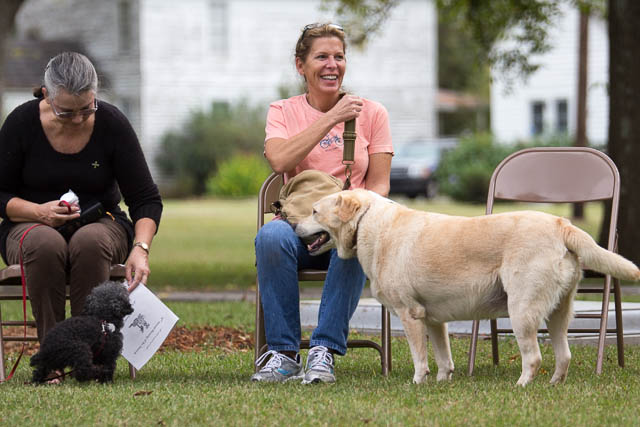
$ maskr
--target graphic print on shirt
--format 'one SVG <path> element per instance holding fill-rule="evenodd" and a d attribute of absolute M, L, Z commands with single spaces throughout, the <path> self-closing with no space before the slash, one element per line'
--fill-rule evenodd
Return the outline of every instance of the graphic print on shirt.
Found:
<path fill-rule="evenodd" d="M 340 136 L 336 135 L 327 134 L 319 143 L 320 147 L 325 151 L 334 150 L 338 149 L 343 146 L 343 141 Z"/>

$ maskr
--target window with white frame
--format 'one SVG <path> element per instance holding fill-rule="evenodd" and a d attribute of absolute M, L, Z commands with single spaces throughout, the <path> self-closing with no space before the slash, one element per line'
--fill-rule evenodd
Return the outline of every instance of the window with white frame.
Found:
<path fill-rule="evenodd" d="M 131 51 L 132 37 L 133 32 L 132 27 L 131 5 L 129 0 L 120 0 L 118 3 L 118 48 L 121 53 L 126 53 Z"/>
<path fill-rule="evenodd" d="M 567 133 L 568 129 L 568 103 L 566 99 L 560 99 L 556 101 L 556 124 L 555 129 L 557 133 Z"/>
<path fill-rule="evenodd" d="M 531 103 L 532 123 L 532 135 L 541 135 L 544 131 L 544 121 L 545 103 L 542 101 L 534 101 Z"/>
<path fill-rule="evenodd" d="M 226 55 L 228 52 L 228 45 L 229 41 L 228 36 L 228 4 L 227 0 L 210 0 L 210 26 L 211 47 L 212 53 L 219 55 Z"/>

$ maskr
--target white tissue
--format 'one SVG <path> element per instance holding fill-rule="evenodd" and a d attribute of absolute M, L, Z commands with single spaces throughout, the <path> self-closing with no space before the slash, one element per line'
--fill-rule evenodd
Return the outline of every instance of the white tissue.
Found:
<path fill-rule="evenodd" d="M 69 205 L 79 207 L 79 199 L 77 195 L 71 190 L 69 190 L 69 191 L 61 196 L 59 200 L 68 203 Z"/>

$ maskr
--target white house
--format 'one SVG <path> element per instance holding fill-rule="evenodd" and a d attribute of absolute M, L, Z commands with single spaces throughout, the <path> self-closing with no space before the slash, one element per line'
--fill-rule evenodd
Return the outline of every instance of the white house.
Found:
<path fill-rule="evenodd" d="M 494 83 L 491 89 L 491 129 L 499 141 L 510 143 L 520 140 L 528 140 L 538 135 L 546 135 L 556 133 L 567 133 L 575 136 L 577 116 L 578 62 L 579 36 L 579 12 L 574 8 L 565 8 L 550 32 L 550 42 L 552 49 L 547 53 L 532 60 L 543 65 L 528 80 L 516 82 L 511 91 L 506 91 L 500 76 L 494 73 Z M 601 144 L 606 141 L 608 129 L 608 38 L 606 21 L 598 17 L 591 17 L 589 24 L 587 102 L 587 138 L 590 144 Z"/>
<path fill-rule="evenodd" d="M 307 23 L 338 20 L 321 11 L 318 0 L 26 0 L 17 17 L 17 37 L 47 40 L 73 40 L 81 43 L 110 83 L 106 96 L 127 114 L 137 131 L 148 159 L 152 160 L 164 132 L 179 128 L 192 110 L 209 108 L 212 102 L 234 102 L 244 97 L 252 104 L 265 105 L 278 98 L 278 86 L 294 87 L 299 81 L 294 65 L 294 47 L 303 26 Z M 353 92 L 380 102 L 389 110 L 393 139 L 399 142 L 412 139 L 432 138 L 437 135 L 436 109 L 437 79 L 437 20 L 435 6 L 431 0 L 403 0 L 393 11 L 381 34 L 371 40 L 363 51 L 351 47 L 347 48 L 348 70 L 343 84 Z M 158 171 L 152 166 L 152 171 L 157 177 Z"/>

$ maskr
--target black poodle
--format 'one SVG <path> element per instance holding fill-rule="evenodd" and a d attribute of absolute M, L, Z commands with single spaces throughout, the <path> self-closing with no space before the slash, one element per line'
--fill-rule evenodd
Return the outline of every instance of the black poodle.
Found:
<path fill-rule="evenodd" d="M 32 380 L 35 383 L 43 383 L 47 381 L 50 374 L 57 371 L 63 372 L 65 368 L 71 367 L 73 376 L 79 381 L 97 380 L 101 382 L 112 381 L 117 359 L 123 346 L 123 337 L 120 331 L 123 326 L 123 318 L 133 312 L 127 289 L 122 283 L 108 281 L 93 289 L 86 299 L 82 315 L 69 318 L 55 325 L 45 336 L 38 352 L 31 357 L 30 364 L 34 369 Z"/>

